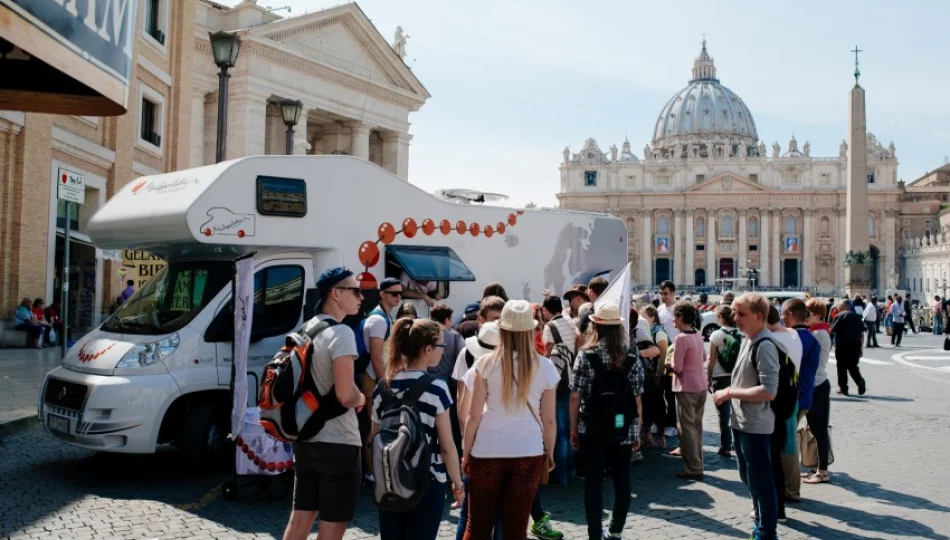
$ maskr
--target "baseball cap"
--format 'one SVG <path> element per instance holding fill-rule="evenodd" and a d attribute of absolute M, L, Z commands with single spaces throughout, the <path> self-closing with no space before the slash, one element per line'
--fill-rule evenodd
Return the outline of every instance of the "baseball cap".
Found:
<path fill-rule="evenodd" d="M 397 285 L 402 285 L 399 279 L 389 277 L 391 278 L 386 278 L 381 281 L 379 285 L 379 290 L 383 291 L 388 289 Z"/>
<path fill-rule="evenodd" d="M 321 309 L 323 301 L 328 295 L 330 290 L 339 283 L 349 277 L 355 274 L 344 266 L 330 268 L 321 273 L 317 280 L 316 285 L 319 295 L 319 299 L 316 306 L 317 313 Z"/>

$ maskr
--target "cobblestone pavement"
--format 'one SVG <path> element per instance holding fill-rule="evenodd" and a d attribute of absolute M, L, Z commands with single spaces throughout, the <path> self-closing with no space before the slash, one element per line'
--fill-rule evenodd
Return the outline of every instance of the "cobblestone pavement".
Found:
<path fill-rule="evenodd" d="M 239 502 L 226 501 L 219 496 L 220 485 L 227 477 L 225 470 L 213 471 L 203 478 L 187 478 L 180 470 L 177 452 L 169 448 L 150 456 L 113 455 L 80 450 L 52 440 L 37 428 L 5 438 L 0 445 L 0 538 L 280 538 L 290 509 L 290 498 L 272 501 L 248 487 Z M 950 538 L 950 470 L 941 459 L 950 440 L 950 373 L 915 368 L 893 360 L 894 350 L 884 348 L 867 350 L 863 369 L 870 393 L 862 398 L 833 398 L 832 415 L 835 457 L 832 485 L 803 486 L 803 502 L 788 507 L 789 522 L 778 530 L 784 539 Z M 694 484 L 673 478 L 678 462 L 653 450 L 632 469 L 634 497 L 623 538 L 747 538 L 751 527 L 749 497 L 735 470 L 735 462 L 715 455 L 718 441 L 716 414 L 709 401 L 705 419 L 706 481 Z M 566 487 L 543 487 L 544 505 L 568 539 L 586 538 L 581 481 Z M 345 538 L 378 538 L 377 519 L 369 491 L 364 491 L 354 524 Z M 920 351 L 919 356 L 939 356 L 940 338 L 919 336 L 905 340 L 905 351 Z M 457 513 L 447 511 L 439 538 L 453 538 Z M 0 363 L 0 376 L 9 374 L 8 364 Z"/>

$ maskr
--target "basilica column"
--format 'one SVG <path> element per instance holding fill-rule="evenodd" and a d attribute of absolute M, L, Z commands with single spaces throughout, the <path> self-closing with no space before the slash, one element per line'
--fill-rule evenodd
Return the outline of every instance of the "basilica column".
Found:
<path fill-rule="evenodd" d="M 884 290 L 891 286 L 889 282 L 892 275 L 896 276 L 897 270 L 896 266 L 897 256 L 897 248 L 896 244 L 897 232 L 896 220 L 900 211 L 896 209 L 889 209 L 885 211 L 885 228 L 884 232 L 885 244 L 885 275 L 884 280 L 879 281 L 879 290 L 878 295 L 882 296 Z"/>
<path fill-rule="evenodd" d="M 245 84 L 231 87 L 229 96 L 228 113 L 228 125 L 227 152 L 226 159 L 234 159 L 247 156 L 263 155 L 265 151 L 267 108 L 268 95 L 249 89 Z"/>
<path fill-rule="evenodd" d="M 674 284 L 681 285 L 686 284 L 684 273 L 684 261 L 685 245 L 684 238 L 684 217 L 685 213 L 683 209 L 674 209 L 675 224 L 674 237 L 674 250 L 672 251 L 673 259 L 673 280 Z"/>
<path fill-rule="evenodd" d="M 759 235 L 760 240 L 759 245 L 759 269 L 758 284 L 766 286 L 771 285 L 770 258 L 770 249 L 772 241 L 771 234 L 771 211 L 766 208 L 760 212 L 759 222 L 760 226 Z"/>
<path fill-rule="evenodd" d="M 694 218 L 692 209 L 687 209 L 685 212 L 685 255 L 684 285 L 695 285 L 694 254 L 695 250 L 694 243 L 694 225 L 693 220 Z"/>
<path fill-rule="evenodd" d="M 352 140 L 352 155 L 365 160 L 369 160 L 369 142 L 370 126 L 357 122 L 353 122 L 347 125 L 351 128 Z"/>
<path fill-rule="evenodd" d="M 814 209 L 808 208 L 803 210 L 802 222 L 803 222 L 802 234 L 799 243 L 799 247 L 802 263 L 802 278 L 801 287 L 808 287 L 814 285 L 813 281 L 814 271 L 813 267 L 815 259 L 810 252 L 815 246 L 812 242 L 812 238 L 813 222 L 815 214 Z"/>
<path fill-rule="evenodd" d="M 735 267 L 735 277 L 740 277 L 739 268 L 747 268 L 747 261 L 748 231 L 747 227 L 748 223 L 748 209 L 738 209 L 739 216 L 738 227 L 738 244 L 737 248 L 738 258 Z"/>
<path fill-rule="evenodd" d="M 836 282 L 836 286 L 841 287 L 841 294 L 843 294 L 844 288 L 844 258 L 847 250 L 845 249 L 846 241 L 846 210 L 843 208 L 835 208 L 835 215 L 837 216 L 836 231 L 836 235 L 837 239 L 835 252 Z"/>
<path fill-rule="evenodd" d="M 772 209 L 773 219 L 773 226 L 774 230 L 772 234 L 776 250 L 770 262 L 771 266 L 771 280 L 773 286 L 782 286 L 780 266 L 780 262 L 784 247 L 782 244 L 781 209 Z"/>
<path fill-rule="evenodd" d="M 712 286 L 716 285 L 717 274 L 716 247 L 716 239 L 715 230 L 718 219 L 714 212 L 709 211 L 706 216 L 706 227 L 707 237 L 706 254 L 707 258 L 706 271 L 706 277 L 707 285 Z"/>
<path fill-rule="evenodd" d="M 641 229 L 642 233 L 641 250 L 641 284 L 648 286 L 653 285 L 652 274 L 653 248 L 652 241 L 652 210 L 640 210 L 642 218 L 642 225 Z"/>

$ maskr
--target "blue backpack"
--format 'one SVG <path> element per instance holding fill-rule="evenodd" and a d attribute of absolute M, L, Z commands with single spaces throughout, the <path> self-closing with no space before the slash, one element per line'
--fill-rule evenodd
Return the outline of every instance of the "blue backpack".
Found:
<path fill-rule="evenodd" d="M 386 323 L 386 329 L 384 341 L 389 338 L 391 329 L 391 318 L 377 306 L 368 314 L 367 318 L 362 320 L 357 327 L 357 337 L 356 342 L 358 355 L 354 365 L 354 375 L 358 377 L 366 372 L 371 362 L 369 349 L 363 336 L 364 325 L 369 316 L 376 315 L 382 316 Z M 379 377 L 383 374 L 376 374 Z"/>

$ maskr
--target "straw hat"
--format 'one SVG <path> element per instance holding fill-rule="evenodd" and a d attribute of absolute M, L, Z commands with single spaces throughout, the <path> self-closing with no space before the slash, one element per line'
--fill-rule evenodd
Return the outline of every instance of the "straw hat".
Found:
<path fill-rule="evenodd" d="M 623 321 L 621 317 L 620 311 L 616 303 L 612 302 L 605 302 L 597 306 L 594 313 L 590 318 L 593 323 L 600 325 L 622 325 Z"/>
<path fill-rule="evenodd" d="M 538 324 L 534 317 L 533 310 L 530 303 L 524 300 L 509 300 L 504 306 L 501 317 L 498 322 L 499 328 L 509 331 L 516 332 L 524 332 L 534 330 Z"/>
<path fill-rule="evenodd" d="M 476 359 L 484 355 L 492 353 L 495 348 L 500 344 L 500 332 L 497 322 L 487 322 L 480 327 L 477 336 L 471 336 L 464 341 L 467 349 L 472 355 Z"/>

